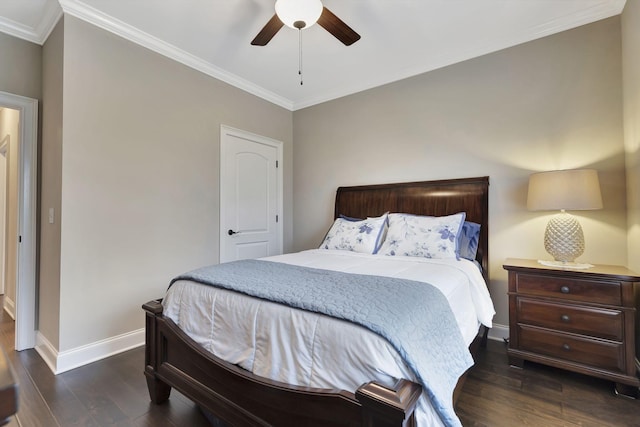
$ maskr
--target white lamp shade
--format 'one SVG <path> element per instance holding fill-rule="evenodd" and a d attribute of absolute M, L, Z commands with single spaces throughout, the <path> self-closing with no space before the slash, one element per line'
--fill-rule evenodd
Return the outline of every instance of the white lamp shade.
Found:
<path fill-rule="evenodd" d="M 293 28 L 307 28 L 315 24 L 322 14 L 323 6 L 320 0 L 277 0 L 275 4 L 275 10 L 278 17 L 286 26 Z M 305 22 L 302 27 L 298 27 L 293 24 L 299 21 Z"/>
<path fill-rule="evenodd" d="M 527 206 L 529 210 L 595 210 L 603 207 L 597 170 L 591 169 L 577 169 L 575 170 L 563 170 L 544 172 L 532 174 L 529 179 Z"/>

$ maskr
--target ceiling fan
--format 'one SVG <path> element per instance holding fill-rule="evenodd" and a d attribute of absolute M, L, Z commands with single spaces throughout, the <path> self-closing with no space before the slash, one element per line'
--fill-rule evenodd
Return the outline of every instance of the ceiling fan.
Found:
<path fill-rule="evenodd" d="M 277 0 L 275 4 L 275 14 L 255 37 L 251 44 L 257 46 L 265 46 L 284 25 L 300 30 L 304 28 L 308 28 L 317 22 L 321 26 L 348 47 L 360 39 L 360 35 L 329 10 L 323 6 L 320 0 Z"/>

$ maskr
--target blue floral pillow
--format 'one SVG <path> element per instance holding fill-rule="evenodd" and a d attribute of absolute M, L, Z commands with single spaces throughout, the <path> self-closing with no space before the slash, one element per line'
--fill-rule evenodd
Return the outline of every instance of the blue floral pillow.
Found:
<path fill-rule="evenodd" d="M 344 250 L 358 252 L 373 254 L 377 253 L 382 243 L 386 229 L 387 219 L 387 213 L 379 217 L 356 220 L 352 218 L 341 217 L 336 219 L 319 248 L 324 249 Z"/>
<path fill-rule="evenodd" d="M 430 258 L 454 258 L 459 259 L 459 251 L 458 246 L 460 233 L 466 214 L 462 212 L 453 215 L 437 217 L 421 216 L 405 214 L 389 214 L 389 227 L 386 238 L 378 253 L 393 256 L 408 256 Z"/>
<path fill-rule="evenodd" d="M 479 242 L 480 231 L 481 225 L 470 221 L 465 221 L 463 224 L 458 243 L 460 257 L 473 261 L 475 261 Z"/>

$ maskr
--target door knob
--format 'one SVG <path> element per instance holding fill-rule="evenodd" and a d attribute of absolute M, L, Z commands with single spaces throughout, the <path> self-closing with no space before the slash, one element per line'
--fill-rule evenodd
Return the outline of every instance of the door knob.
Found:
<path fill-rule="evenodd" d="M 228 235 L 231 235 L 229 236 L 240 233 L 239 231 L 234 231 L 230 229 L 228 231 Z"/>

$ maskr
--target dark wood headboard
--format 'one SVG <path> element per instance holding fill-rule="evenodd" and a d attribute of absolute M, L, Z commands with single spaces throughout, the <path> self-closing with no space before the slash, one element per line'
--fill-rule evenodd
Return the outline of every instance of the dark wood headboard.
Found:
<path fill-rule="evenodd" d="M 489 176 L 481 177 L 402 183 L 341 187 L 337 190 L 335 206 L 335 217 L 342 215 L 359 218 L 379 216 L 386 212 L 395 213 L 407 213 L 419 215 L 438 216 L 448 215 L 466 211 L 466 220 L 479 223 L 481 228 L 477 259 L 482 267 L 484 278 L 488 285 L 488 198 Z"/>

